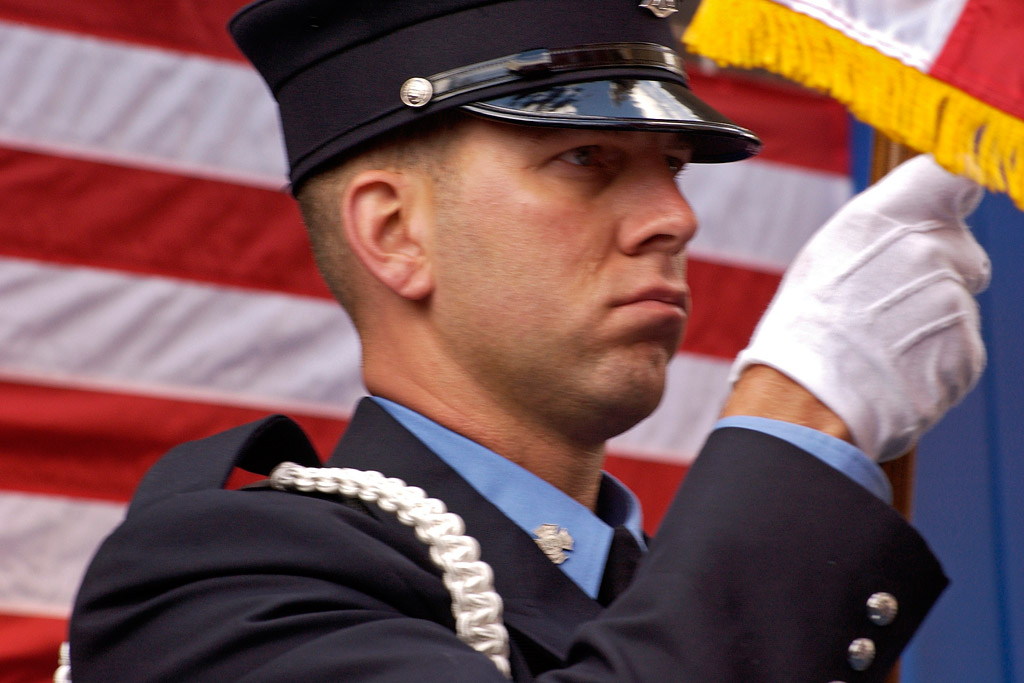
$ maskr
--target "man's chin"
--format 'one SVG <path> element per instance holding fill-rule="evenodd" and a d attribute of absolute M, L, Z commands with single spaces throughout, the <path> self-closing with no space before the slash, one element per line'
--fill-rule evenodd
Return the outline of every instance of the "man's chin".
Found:
<path fill-rule="evenodd" d="M 608 396 L 599 406 L 595 406 L 592 414 L 599 418 L 594 421 L 595 427 L 603 432 L 605 440 L 618 435 L 630 429 L 651 415 L 660 403 L 664 393 L 664 373 L 648 382 L 639 382 L 635 376 L 622 383 L 614 394 Z"/>

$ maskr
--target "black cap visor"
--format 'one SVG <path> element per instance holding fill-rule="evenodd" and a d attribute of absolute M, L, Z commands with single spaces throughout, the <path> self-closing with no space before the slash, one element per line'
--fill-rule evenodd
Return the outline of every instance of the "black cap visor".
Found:
<path fill-rule="evenodd" d="M 702 101 L 687 87 L 677 82 L 634 78 L 617 78 L 563 84 L 462 105 L 462 109 L 480 116 L 510 123 L 541 126 L 606 129 L 613 130 L 675 132 L 686 135 L 693 145 L 693 163 L 717 163 L 741 160 L 757 154 L 761 147 L 761 142 L 754 133 L 737 125 Z"/>

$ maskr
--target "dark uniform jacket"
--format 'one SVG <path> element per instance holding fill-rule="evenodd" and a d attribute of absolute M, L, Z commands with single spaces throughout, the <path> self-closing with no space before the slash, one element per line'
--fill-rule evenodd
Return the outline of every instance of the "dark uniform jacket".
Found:
<path fill-rule="evenodd" d="M 515 681 L 588 681 L 785 682 L 881 681 L 947 581 L 922 539 L 887 505 L 818 459 L 777 439 L 746 429 L 728 428 L 715 431 L 687 477 L 628 589 L 603 609 L 547 559 L 531 539 L 372 401 L 363 401 L 329 465 L 377 470 L 422 488 L 462 516 L 493 570 L 512 644 L 511 662 Z M 456 639 L 448 594 L 421 541 L 386 512 L 332 498 L 266 489 L 228 491 L 220 489 L 235 461 L 264 473 L 283 459 L 318 465 L 308 441 L 293 422 L 278 416 L 177 448 L 155 465 L 141 485 L 123 523 L 101 547 L 84 580 L 71 621 L 72 676 L 75 682 L 437 681 L 448 683 L 504 680 L 491 662 Z M 881 590 L 897 597 L 899 610 L 891 625 L 877 625 L 868 618 L 867 599 Z M 848 647 L 860 638 L 871 639 L 877 652 L 863 672 L 850 667 Z"/>

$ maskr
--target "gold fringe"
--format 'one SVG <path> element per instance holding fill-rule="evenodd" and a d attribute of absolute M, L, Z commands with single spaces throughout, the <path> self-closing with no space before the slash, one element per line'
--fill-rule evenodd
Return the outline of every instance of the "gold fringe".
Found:
<path fill-rule="evenodd" d="M 683 39 L 689 50 L 725 65 L 743 68 L 763 68 L 828 94 L 846 106 L 852 114 L 895 140 L 917 151 L 931 153 L 940 165 L 954 173 L 967 176 L 993 190 L 1007 192 L 1020 209 L 1024 207 L 1024 122 L 951 86 L 864 45 L 806 15 L 800 14 L 770 0 L 703 0 Z"/>

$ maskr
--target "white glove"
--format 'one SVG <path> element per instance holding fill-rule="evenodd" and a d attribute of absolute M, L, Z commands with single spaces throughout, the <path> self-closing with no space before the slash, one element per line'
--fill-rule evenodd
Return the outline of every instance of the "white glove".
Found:
<path fill-rule="evenodd" d="M 806 388 L 845 422 L 857 446 L 878 462 L 902 455 L 975 385 L 984 367 L 986 355 L 980 334 L 978 306 L 972 295 L 984 290 L 990 278 L 990 263 L 984 251 L 969 232 L 962 219 L 977 207 L 983 192 L 974 182 L 945 172 L 927 155 L 904 163 L 871 188 L 853 199 L 813 236 L 794 261 L 747 348 L 736 359 L 731 376 L 733 382 L 748 365 L 763 364 L 775 368 Z"/>

